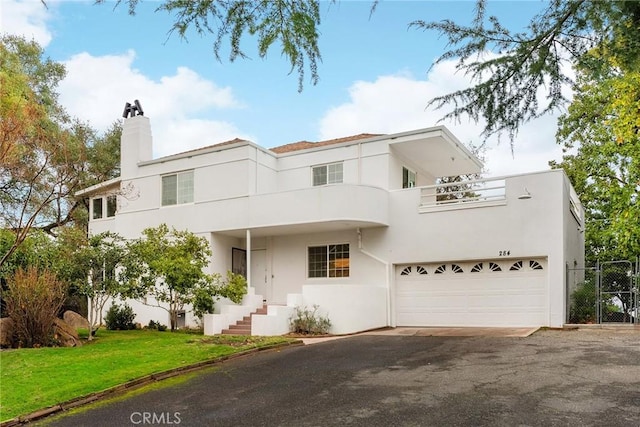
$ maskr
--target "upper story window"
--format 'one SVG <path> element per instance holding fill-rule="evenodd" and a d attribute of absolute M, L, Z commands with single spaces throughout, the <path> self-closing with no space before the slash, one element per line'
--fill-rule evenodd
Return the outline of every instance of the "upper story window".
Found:
<path fill-rule="evenodd" d="M 317 186 L 330 184 L 343 183 L 343 163 L 339 162 L 320 166 L 313 166 L 312 171 L 313 186 Z"/>
<path fill-rule="evenodd" d="M 194 199 L 194 181 L 193 170 L 162 176 L 162 206 L 175 205 L 177 204 L 192 203 Z"/>
<path fill-rule="evenodd" d="M 92 199 L 92 219 L 99 219 L 104 218 L 106 212 L 106 217 L 111 217 L 115 216 L 117 205 L 117 200 L 116 195 L 110 195 L 105 197 L 99 197 Z"/>
<path fill-rule="evenodd" d="M 350 264 L 349 255 L 349 244 L 333 244 L 331 245 L 308 247 L 308 278 L 345 277 L 349 277 L 349 268 Z"/>
<path fill-rule="evenodd" d="M 405 167 L 403 167 L 402 174 L 402 188 L 412 188 L 416 186 L 416 172 L 409 169 Z"/>

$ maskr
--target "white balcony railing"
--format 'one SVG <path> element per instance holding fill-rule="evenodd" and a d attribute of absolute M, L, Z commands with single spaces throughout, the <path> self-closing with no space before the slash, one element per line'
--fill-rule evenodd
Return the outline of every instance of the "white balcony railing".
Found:
<path fill-rule="evenodd" d="M 485 206 L 492 206 L 506 203 L 506 184 L 505 177 L 491 178 L 439 184 L 421 187 L 419 212 L 428 212 L 439 210 L 458 209 Z"/>

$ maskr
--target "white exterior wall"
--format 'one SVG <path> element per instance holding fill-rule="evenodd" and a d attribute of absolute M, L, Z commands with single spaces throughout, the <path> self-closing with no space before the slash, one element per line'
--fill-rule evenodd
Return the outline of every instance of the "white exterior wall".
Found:
<path fill-rule="evenodd" d="M 548 266 L 550 313 L 547 326 L 560 326 L 564 323 L 565 229 L 565 208 L 564 173 L 560 170 L 517 176 L 506 179 L 506 200 L 504 205 L 474 208 L 469 205 L 465 208 L 459 203 L 460 209 L 451 209 L 421 214 L 410 207 L 419 205 L 420 188 L 391 191 L 390 226 L 393 230 L 384 241 L 385 248 L 380 253 L 388 252 L 390 262 L 394 264 L 494 259 L 499 257 L 501 251 L 509 251 L 509 258 L 516 260 L 528 257 L 548 257 Z M 526 189 L 532 194 L 531 199 L 523 200 L 517 199 Z"/>
<path fill-rule="evenodd" d="M 301 154 L 287 154 L 278 159 L 278 192 L 311 187 L 312 183 L 312 167 L 320 165 L 338 162 L 343 162 L 343 184 L 359 184 L 388 189 L 390 184 L 389 177 L 389 152 L 388 145 L 383 141 L 376 141 L 371 143 L 350 145 L 331 149 L 317 149 Z"/>
<path fill-rule="evenodd" d="M 273 239 L 272 280 L 274 304 L 286 304 L 288 293 L 300 293 L 303 285 L 359 285 L 386 286 L 385 267 L 379 262 L 364 254 L 358 247 L 358 239 L 356 230 L 275 237 Z M 350 251 L 350 275 L 346 278 L 307 278 L 307 248 L 311 246 L 317 246 L 348 243 Z"/>

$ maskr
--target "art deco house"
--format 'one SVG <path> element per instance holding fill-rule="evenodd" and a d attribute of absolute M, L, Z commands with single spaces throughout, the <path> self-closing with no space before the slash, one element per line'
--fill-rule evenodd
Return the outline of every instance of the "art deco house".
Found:
<path fill-rule="evenodd" d="M 563 326 L 568 304 L 565 286 L 567 266 L 584 265 L 583 210 L 574 190 L 562 169 L 472 181 L 456 187 L 438 184 L 438 178 L 479 173 L 482 165 L 444 126 L 386 135 L 364 134 L 321 142 L 299 142 L 269 149 L 238 139 L 157 159 L 152 158 L 152 137 L 149 117 L 136 116 L 125 119 L 121 144 L 121 177 L 83 190 L 79 194 L 91 199 L 90 233 L 112 230 L 127 238 L 139 238 L 143 229 L 163 223 L 206 237 L 212 249 L 210 272 L 239 271 L 248 278 L 249 292 L 242 305 L 218 304 L 215 314 L 205 316 L 205 333 L 214 334 L 266 303 L 268 314 L 252 316 L 252 334 L 286 334 L 294 306 L 316 306 L 332 321 L 332 333 L 342 334 L 388 326 Z M 142 325 L 152 319 L 168 322 L 167 313 L 132 301 Z M 182 320 L 187 326 L 195 321 L 188 309 Z"/>

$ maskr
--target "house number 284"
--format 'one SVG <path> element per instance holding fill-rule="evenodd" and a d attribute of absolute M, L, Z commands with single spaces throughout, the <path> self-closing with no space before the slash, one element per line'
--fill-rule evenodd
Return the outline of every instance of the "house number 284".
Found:
<path fill-rule="evenodd" d="M 499 256 L 509 256 L 510 254 L 510 250 L 503 250 L 499 251 Z"/>

